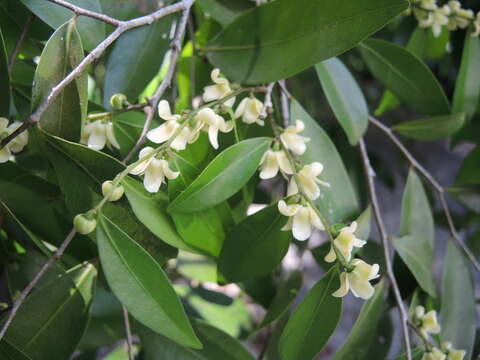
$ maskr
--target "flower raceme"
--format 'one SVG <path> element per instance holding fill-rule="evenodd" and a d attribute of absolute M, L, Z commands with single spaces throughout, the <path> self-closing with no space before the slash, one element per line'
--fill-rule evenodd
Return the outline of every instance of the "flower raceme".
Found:
<path fill-rule="evenodd" d="M 209 85 L 204 88 L 203 99 L 205 102 L 209 102 L 222 99 L 231 94 L 232 92 L 229 81 L 225 78 L 220 76 L 220 69 L 214 69 L 211 73 L 211 78 L 215 85 Z M 231 107 L 235 104 L 235 97 L 232 97 L 224 102 L 224 106 Z"/>
<path fill-rule="evenodd" d="M 174 179 L 178 177 L 180 173 L 172 170 L 170 168 L 167 160 L 163 159 L 159 159 L 152 155 L 151 157 L 143 161 L 133 169 L 130 172 L 130 174 L 137 175 L 144 175 L 144 186 L 146 190 L 152 193 L 157 193 L 161 185 L 161 184 L 165 182 L 165 178 L 170 179 Z M 144 147 L 139 154 L 139 159 L 146 158 L 154 149 L 150 147 Z"/>
<path fill-rule="evenodd" d="M 296 155 L 300 155 L 304 154 L 307 148 L 306 143 L 311 139 L 305 137 L 298 134 L 303 131 L 305 127 L 304 123 L 300 120 L 296 120 L 295 125 L 288 126 L 283 132 L 280 136 L 280 139 L 285 147 L 289 150 Z"/>
<path fill-rule="evenodd" d="M 341 229 L 339 234 L 334 240 L 329 252 L 325 257 L 325 261 L 329 263 L 334 262 L 337 258 L 333 245 L 339 251 L 347 262 L 351 261 L 352 255 L 352 251 L 354 247 L 360 248 L 367 244 L 365 240 L 358 239 L 354 234 L 357 228 L 357 223 L 353 221 L 350 225 L 345 227 Z"/>
<path fill-rule="evenodd" d="M 308 165 L 306 165 L 293 177 L 291 179 L 288 187 L 287 196 L 291 196 L 298 193 L 298 186 L 300 186 L 301 191 L 311 200 L 316 200 L 320 195 L 320 189 L 318 185 L 328 186 L 329 188 L 330 184 L 319 179 L 318 178 L 323 171 L 323 165 L 319 162 L 315 162 Z"/>
<path fill-rule="evenodd" d="M 283 150 L 277 151 L 272 150 L 268 150 L 264 155 L 261 161 L 260 166 L 260 175 L 259 175 L 261 179 L 269 179 L 275 177 L 280 169 L 282 171 L 286 174 L 290 175 L 294 173 L 294 169 L 290 163 L 286 154 Z"/>
<path fill-rule="evenodd" d="M 333 293 L 333 296 L 338 297 L 344 297 L 350 289 L 354 296 L 364 299 L 369 299 L 374 293 L 374 289 L 370 282 L 370 281 L 379 277 L 379 264 L 370 265 L 359 259 L 355 259 L 350 262 L 355 267 L 350 271 L 345 271 L 340 274 L 340 287 L 337 291 Z"/>
<path fill-rule="evenodd" d="M 28 142 L 28 132 L 23 132 L 17 136 L 10 142 L 0 150 L 0 163 L 8 162 L 12 157 L 12 153 L 17 153 L 22 151 Z M 0 140 L 9 135 L 13 133 L 17 128 L 21 126 L 21 122 L 14 122 L 8 126 L 9 121 L 5 118 L 0 118 Z"/>
<path fill-rule="evenodd" d="M 262 114 L 264 110 L 264 106 L 262 102 L 255 98 L 254 97 L 250 98 L 247 97 L 242 100 L 238 106 L 235 112 L 234 117 L 236 119 L 242 117 L 242 121 L 248 124 L 253 124 L 255 123 L 263 127 L 264 122 L 261 118 Z"/>
<path fill-rule="evenodd" d="M 435 310 L 432 310 L 426 313 L 425 312 L 425 308 L 422 306 L 417 306 L 415 309 L 415 314 L 416 322 L 420 324 L 419 327 L 420 332 L 422 333 L 424 337 L 428 337 L 428 334 L 437 334 L 441 331 L 441 327 L 437 320 L 437 314 Z"/>
<path fill-rule="evenodd" d="M 313 227 L 319 230 L 324 230 L 324 227 L 315 211 L 308 205 L 293 204 L 289 205 L 283 200 L 278 203 L 279 212 L 283 215 L 289 217 L 289 218 L 286 224 L 282 229 L 282 231 L 287 231 L 292 230 L 293 235 L 297 240 L 302 241 L 307 240 L 311 235 Z"/>
<path fill-rule="evenodd" d="M 97 120 L 88 124 L 84 127 L 82 132 L 81 143 L 86 144 L 90 149 L 101 151 L 106 145 L 109 149 L 113 147 L 119 149 L 120 146 L 115 137 L 113 127 L 113 123 L 104 119 L 100 119 L 102 120 Z"/>

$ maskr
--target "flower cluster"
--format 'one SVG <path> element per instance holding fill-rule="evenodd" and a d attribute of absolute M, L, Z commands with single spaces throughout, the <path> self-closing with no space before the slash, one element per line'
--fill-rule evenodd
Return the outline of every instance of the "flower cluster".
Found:
<path fill-rule="evenodd" d="M 474 28 L 472 32 L 472 36 L 480 36 L 480 13 L 475 17 L 473 10 L 462 9 L 460 1 L 452 0 L 442 6 L 438 5 L 436 0 L 414 0 L 412 3 L 413 12 L 419 23 L 419 26 L 423 28 L 431 28 L 435 37 L 440 36 L 443 27 L 445 27 L 451 31 L 459 29 L 464 29 L 472 25 Z"/>
<path fill-rule="evenodd" d="M 10 142 L 4 147 L 0 151 L 0 164 L 8 161 L 12 158 L 12 154 L 15 153 L 21 152 L 28 143 L 28 132 L 23 132 L 17 136 Z M 1 140 L 14 132 L 17 128 L 21 126 L 21 122 L 14 122 L 9 125 L 9 120 L 5 118 L 0 118 L 0 140 Z"/>
<path fill-rule="evenodd" d="M 113 128 L 113 123 L 106 118 L 103 119 L 98 120 L 88 123 L 83 129 L 81 139 L 81 143 L 87 145 L 89 148 L 100 151 L 106 146 L 109 148 L 113 147 L 119 150 L 120 146 L 115 136 Z"/>

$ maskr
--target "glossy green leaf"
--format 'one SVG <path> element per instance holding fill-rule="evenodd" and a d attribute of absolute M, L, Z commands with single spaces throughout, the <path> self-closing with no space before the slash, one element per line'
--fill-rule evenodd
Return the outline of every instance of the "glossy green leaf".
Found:
<path fill-rule="evenodd" d="M 211 62 L 233 80 L 250 84 L 266 83 L 289 77 L 315 64 L 345 52 L 367 37 L 381 28 L 408 7 L 408 2 L 401 0 L 358 0 L 354 2 L 347 0 L 338 0 L 334 2 L 323 0 L 312 1 L 308 0 L 277 0 L 245 12 L 234 20 L 206 46 L 207 55 Z M 291 19 L 302 19 L 301 23 Z M 286 56 L 286 54 L 295 54 L 295 56 Z"/>
<path fill-rule="evenodd" d="M 381 283 L 375 286 L 375 295 L 363 304 L 361 311 L 356 321 L 347 338 L 335 355 L 334 360 L 363 360 L 368 352 L 370 346 L 374 340 L 385 305 L 384 292 L 385 285 L 383 281 Z"/>
<path fill-rule="evenodd" d="M 243 12 L 247 10 L 255 5 L 252 1 L 246 0 L 238 0 L 234 1 L 224 0 L 199 0 L 198 4 L 204 12 L 208 13 L 214 19 L 223 26 L 227 25 Z"/>
<path fill-rule="evenodd" d="M 475 293 L 472 276 L 469 269 L 469 264 L 463 253 L 456 247 L 453 241 L 448 241 L 447 252 L 445 259 L 442 286 L 442 304 L 440 316 L 442 326 L 441 337 L 442 341 L 447 341 L 451 342 L 454 348 L 466 350 L 465 360 L 471 359 L 473 354 L 473 347 L 475 342 L 476 320 L 477 313 L 476 308 Z"/>
<path fill-rule="evenodd" d="M 8 117 L 9 115 L 11 93 L 10 86 L 10 78 L 7 65 L 8 59 L 3 36 L 2 30 L 0 27 L 0 117 Z"/>
<path fill-rule="evenodd" d="M 227 235 L 218 262 L 218 270 L 219 274 L 229 281 L 235 282 L 247 280 L 260 277 L 269 273 L 277 266 L 278 266 L 288 250 L 291 236 L 290 232 L 280 230 L 284 226 L 288 219 L 279 212 L 276 203 L 246 218 L 232 229 Z"/>
<path fill-rule="evenodd" d="M 401 123 L 393 127 L 394 130 L 407 137 L 419 140 L 428 141 L 433 141 L 448 137 L 454 134 L 461 129 L 465 121 L 465 113 L 458 113 L 460 114 L 449 115 L 429 118 Z"/>
<path fill-rule="evenodd" d="M 5 340 L 31 358 L 37 360 L 62 360 L 70 358 L 79 342 L 87 325 L 92 296 L 96 275 L 96 268 L 90 264 L 84 264 L 70 271 L 58 279 L 32 293 L 26 300 L 20 308 L 5 336 Z"/>
<path fill-rule="evenodd" d="M 480 162 L 480 146 L 478 146 L 472 150 L 464 160 L 458 173 L 455 185 L 460 186 L 471 184 L 480 184 L 480 170 L 479 166 Z"/>
<path fill-rule="evenodd" d="M 200 282 L 217 282 L 217 265 L 214 259 L 210 257 L 205 256 L 181 251 L 177 258 L 176 269 L 183 277 Z"/>
<path fill-rule="evenodd" d="M 107 218 L 101 215 L 97 232 L 97 239 L 101 263 L 109 285 L 118 298 L 135 318 L 153 330 L 170 338 L 180 344 L 194 348 L 201 348 L 201 344 L 194 333 L 181 304 L 161 266 L 140 246 L 116 225 Z"/>
<path fill-rule="evenodd" d="M 28 356 L 20 350 L 16 348 L 5 340 L 1 342 L 0 343 L 0 358 L 3 360 L 32 360 L 32 358 Z"/>
<path fill-rule="evenodd" d="M 32 106 L 34 110 L 46 99 L 52 89 L 69 74 L 72 69 L 80 63 L 84 55 L 81 41 L 74 24 L 70 22 L 63 25 L 54 33 L 45 46 L 35 73 L 32 95 Z M 87 74 L 84 73 L 65 88 L 50 105 L 41 117 L 39 126 L 50 134 L 61 137 L 70 141 L 79 141 L 83 122 L 86 116 L 88 103 Z"/>
<path fill-rule="evenodd" d="M 335 266 L 324 277 L 315 284 L 291 316 L 283 332 L 279 342 L 279 350 L 282 360 L 307 360 L 314 359 L 326 344 L 337 326 L 341 316 L 342 310 L 342 299 L 332 295 L 340 286 L 338 270 Z"/>
<path fill-rule="evenodd" d="M 48 1 L 26 0 L 20 0 L 27 7 L 38 17 L 54 29 L 58 28 L 74 16 L 73 12 L 59 5 L 54 4 Z M 84 45 L 87 50 L 91 50 L 103 40 L 105 36 L 105 25 L 103 22 L 84 16 L 82 16 L 77 19 L 77 25 Z M 102 10 L 98 0 L 71 0 L 70 2 L 82 8 L 96 12 L 101 14 Z"/>
<path fill-rule="evenodd" d="M 403 194 L 400 230 L 400 238 L 393 238 L 392 240 L 395 248 L 421 287 L 429 294 L 434 297 L 436 296 L 435 285 L 432 274 L 434 235 L 434 223 L 432 213 L 428 199 L 420 179 L 414 171 L 410 170 L 406 186 Z"/>
<path fill-rule="evenodd" d="M 289 308 L 298 294 L 302 285 L 302 273 L 299 271 L 293 271 L 285 281 L 278 286 L 275 296 L 272 301 L 264 318 L 259 326 L 259 328 L 265 327 L 282 316 L 283 314 L 287 312 Z"/>
<path fill-rule="evenodd" d="M 305 129 L 302 134 L 311 139 L 307 147 L 307 151 L 300 157 L 303 163 L 307 164 L 318 161 L 324 165 L 324 170 L 321 175 L 322 179 L 330 184 L 330 187 L 321 186 L 321 193 L 320 198 L 315 202 L 324 215 L 332 222 L 339 222 L 348 220 L 355 216 L 359 211 L 359 206 L 355 191 L 341 158 L 335 146 L 327 134 L 320 126 L 302 107 L 298 102 L 293 101 L 291 105 L 291 116 L 292 120 L 301 119 L 305 125 Z"/>
<path fill-rule="evenodd" d="M 317 74 L 322 84 L 323 90 L 334 113 L 347 135 L 349 141 L 352 146 L 357 144 L 359 138 L 363 136 L 368 126 L 368 109 L 366 101 L 361 90 L 356 81 L 346 66 L 338 58 L 333 58 L 316 65 Z"/>
<path fill-rule="evenodd" d="M 159 20 L 150 25 L 131 30 L 122 35 L 116 42 L 108 59 L 106 70 L 104 85 L 104 97 L 103 101 L 106 108 L 111 108 L 110 99 L 113 94 L 117 93 L 121 93 L 125 94 L 131 103 L 136 103 L 139 96 L 152 79 L 152 78 L 160 69 L 165 54 L 168 49 L 170 42 L 170 31 L 172 20 L 177 17 L 174 15 Z"/>
<path fill-rule="evenodd" d="M 253 175 L 257 169 L 263 155 L 270 146 L 271 139 L 267 138 L 254 138 L 242 141 L 228 148 L 219 154 L 207 167 L 192 184 L 191 184 L 179 195 L 173 200 L 168 208 L 170 212 L 188 213 L 200 211 L 216 205 L 227 199 L 241 189 Z"/>
<path fill-rule="evenodd" d="M 414 110 L 427 115 L 445 115 L 450 113 L 449 104 L 446 96 L 438 81 L 427 66 L 416 56 L 402 47 L 386 41 L 374 39 L 370 39 L 361 43 L 359 47 L 366 63 L 369 69 L 374 76 L 383 83 L 386 88 L 390 90 L 404 103 L 409 106 Z"/>

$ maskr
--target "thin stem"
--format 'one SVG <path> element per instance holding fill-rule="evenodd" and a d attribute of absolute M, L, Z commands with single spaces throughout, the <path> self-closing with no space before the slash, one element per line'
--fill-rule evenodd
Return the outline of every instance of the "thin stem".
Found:
<path fill-rule="evenodd" d="M 132 337 L 130 324 L 128 311 L 126 307 L 122 305 L 123 317 L 124 321 L 124 325 L 126 333 L 126 340 L 127 346 L 128 358 L 129 360 L 133 360 L 132 345 Z"/>
<path fill-rule="evenodd" d="M 397 304 L 401 322 L 407 360 L 412 360 L 410 338 L 408 328 L 408 315 L 403 303 L 399 287 L 394 274 L 390 255 L 388 235 L 382 218 L 379 203 L 377 197 L 375 185 L 373 177 L 374 175 L 363 138 L 359 139 L 359 145 L 366 178 L 374 215 L 383 249 L 386 268 L 386 273 L 392 287 Z"/>
<path fill-rule="evenodd" d="M 284 127 L 289 127 L 290 123 L 289 100 L 290 98 L 288 90 L 287 91 L 285 80 L 280 80 L 279 82 L 280 88 L 285 90 L 286 91 L 281 91 L 280 97 L 283 122 Z"/>
<path fill-rule="evenodd" d="M 450 212 L 445 196 L 446 190 L 436 180 L 415 158 L 396 136 L 391 129 L 383 124 L 378 120 L 371 116 L 369 118 L 370 122 L 385 133 L 399 149 L 407 159 L 413 168 L 417 170 L 431 185 L 437 193 L 448 224 L 449 229 L 454 241 L 457 246 L 467 257 L 476 270 L 480 272 L 480 265 L 475 256 L 467 246 L 463 242 L 458 232 L 457 231 Z"/>
<path fill-rule="evenodd" d="M 14 64 L 17 58 L 19 51 L 20 51 L 27 34 L 33 21 L 35 17 L 34 15 L 31 15 L 27 20 L 23 28 L 21 35 L 16 44 L 13 52 L 9 59 L 8 64 L 8 72 L 11 73 L 13 69 Z"/>
<path fill-rule="evenodd" d="M 195 32 L 192 13 L 188 18 L 188 29 L 189 35 L 192 45 L 192 54 L 190 62 L 190 104 L 193 104 L 193 100 L 195 96 L 196 86 L 196 56 L 195 56 L 197 51 L 196 47 L 196 43 Z"/>
<path fill-rule="evenodd" d="M 142 102 L 144 103 L 136 104 L 129 105 L 121 110 L 117 110 L 109 112 L 95 113 L 89 114 L 87 118 L 91 121 L 94 120 L 101 119 L 128 112 L 142 109 L 148 106 L 150 104 L 147 102 Z"/>
<path fill-rule="evenodd" d="M 72 11 L 77 15 L 80 16 L 80 15 L 90 17 L 104 22 L 117 27 L 121 25 L 123 21 L 120 21 L 107 15 L 88 10 L 77 6 L 63 0 L 47 0 L 56 4 L 66 8 Z"/>

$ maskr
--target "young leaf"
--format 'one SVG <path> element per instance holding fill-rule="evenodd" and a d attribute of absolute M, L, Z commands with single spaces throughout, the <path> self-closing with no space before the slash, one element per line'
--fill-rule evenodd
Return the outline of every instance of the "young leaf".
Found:
<path fill-rule="evenodd" d="M 97 239 L 101 263 L 109 285 L 118 298 L 135 318 L 153 330 L 183 345 L 198 349 L 202 347 L 187 318 L 184 310 L 167 277 L 159 264 L 131 238 L 116 225 L 104 216 L 100 214 L 97 230 Z"/>
<path fill-rule="evenodd" d="M 8 69 L 7 60 L 8 59 L 4 41 L 3 34 L 0 27 L 0 117 L 9 117 L 10 101 L 11 97 L 10 82 L 10 78 Z"/>
<path fill-rule="evenodd" d="M 342 308 L 342 299 L 332 295 L 340 286 L 338 270 L 335 266 L 324 277 L 315 284 L 291 316 L 283 332 L 279 342 L 279 350 L 282 360 L 307 360 L 314 359 L 326 344 L 337 326 L 341 316 Z"/>
<path fill-rule="evenodd" d="M 35 73 L 32 95 L 32 108 L 36 109 L 46 98 L 54 87 L 70 73 L 72 69 L 80 63 L 84 56 L 81 40 L 73 22 L 68 22 L 61 26 L 48 41 L 43 51 Z M 65 88 L 42 115 L 39 126 L 48 133 L 72 141 L 79 141 L 83 122 L 87 114 L 88 99 L 87 74 L 83 73 Z"/>
<path fill-rule="evenodd" d="M 31 358 L 41 360 L 62 360 L 70 358 L 77 346 L 87 326 L 89 311 L 92 300 L 93 291 L 96 275 L 96 268 L 90 264 L 85 264 L 71 270 L 61 277 L 31 294 L 20 308 L 5 336 L 4 340 Z"/>
<path fill-rule="evenodd" d="M 450 240 L 447 247 L 447 253 L 445 259 L 442 286 L 442 304 L 440 316 L 442 326 L 441 337 L 442 341 L 447 341 L 451 342 L 454 348 L 466 350 L 467 353 L 464 359 L 471 359 L 475 341 L 476 321 L 477 312 L 476 307 L 475 294 L 472 276 L 469 269 L 469 264 L 464 255 Z"/>
<path fill-rule="evenodd" d="M 461 113 L 457 114 L 435 117 L 419 120 L 404 122 L 394 126 L 393 129 L 403 135 L 417 140 L 430 141 L 438 140 L 452 135 L 462 128 L 465 121 L 465 113 Z"/>
<path fill-rule="evenodd" d="M 480 184 L 480 170 L 478 165 L 480 164 L 480 146 L 478 146 L 472 150 L 464 160 L 458 173 L 455 185 L 458 186 L 477 184 Z"/>
<path fill-rule="evenodd" d="M 402 47 L 386 41 L 374 39 L 370 39 L 361 43 L 359 48 L 366 63 L 371 73 L 399 98 L 403 102 L 414 110 L 427 115 L 445 115 L 450 113 L 449 104 L 446 96 L 438 81 L 427 66 L 416 56 Z"/>
<path fill-rule="evenodd" d="M 366 131 L 368 124 L 368 109 L 366 101 L 361 90 L 356 81 L 346 66 L 338 58 L 333 58 L 316 65 L 317 74 L 322 84 L 323 90 L 334 113 L 347 135 L 349 141 L 352 146 L 357 144 L 358 140 Z"/>
<path fill-rule="evenodd" d="M 401 237 L 392 239 L 395 248 L 423 290 L 424 290 L 434 298 L 436 295 L 435 286 L 432 274 L 434 235 L 434 225 L 432 213 L 426 194 L 420 179 L 414 171 L 410 170 L 403 196 L 400 232 Z"/>
<path fill-rule="evenodd" d="M 272 271 L 281 261 L 287 252 L 291 236 L 290 232 L 280 230 L 285 224 L 287 220 L 278 210 L 277 205 L 274 204 L 246 218 L 232 229 L 227 235 L 218 262 L 218 273 L 229 281 L 235 282 L 247 280 L 263 276 Z"/>
<path fill-rule="evenodd" d="M 375 286 L 375 295 L 366 302 L 365 302 L 357 319 L 347 338 L 335 355 L 334 360 L 363 360 L 368 352 L 376 334 L 379 323 L 382 316 L 385 305 L 384 292 L 384 281 Z"/>
<path fill-rule="evenodd" d="M 321 175 L 323 180 L 329 183 L 330 187 L 322 186 L 320 198 L 315 202 L 325 216 L 332 222 L 341 222 L 351 218 L 359 212 L 359 204 L 351 181 L 340 156 L 335 146 L 327 134 L 303 108 L 298 102 L 293 101 L 291 105 L 291 118 L 294 120 L 299 119 L 304 122 L 305 126 L 304 134 L 311 139 L 307 146 L 307 151 L 300 157 L 303 163 L 307 164 L 318 161 L 324 165 L 324 170 Z"/>
<path fill-rule="evenodd" d="M 168 208 L 169 212 L 188 213 L 200 211 L 216 205 L 227 199 L 238 191 L 245 185 L 255 172 L 263 155 L 270 146 L 271 139 L 267 138 L 254 138 L 242 141 L 228 148 L 219 154 L 207 167 L 194 182 L 187 187 L 184 191 L 173 200 Z"/>
<path fill-rule="evenodd" d="M 401 0 L 338 0 L 334 2 L 323 0 L 312 1 L 308 0 L 277 0 L 245 12 L 234 20 L 206 46 L 207 55 L 211 62 L 233 80 L 244 83 L 253 84 L 266 83 L 292 76 L 313 65 L 347 51 L 359 42 L 384 26 L 408 7 L 408 2 Z M 302 19 L 301 23 L 291 19 Z M 295 54 L 295 56 L 285 56 L 285 54 Z"/>

